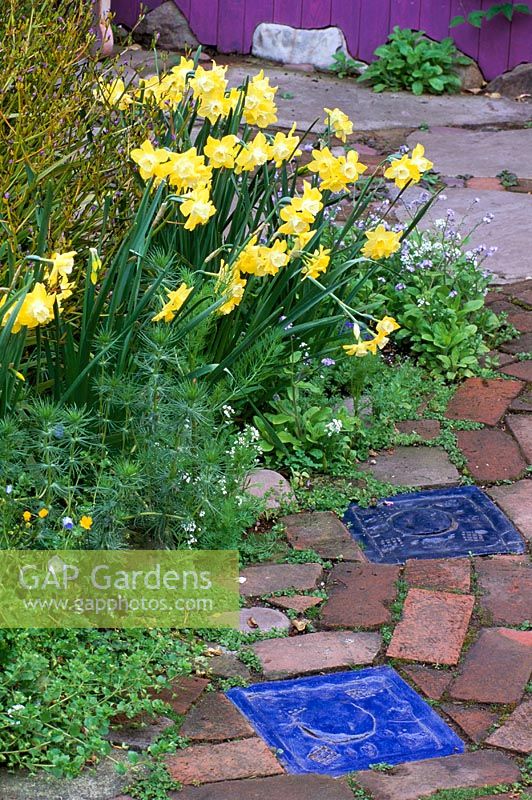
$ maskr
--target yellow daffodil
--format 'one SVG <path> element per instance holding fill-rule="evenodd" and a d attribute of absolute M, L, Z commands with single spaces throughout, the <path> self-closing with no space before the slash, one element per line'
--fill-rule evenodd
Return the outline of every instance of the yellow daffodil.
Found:
<path fill-rule="evenodd" d="M 100 272 L 102 268 L 102 263 L 100 258 L 95 248 L 89 248 L 91 272 L 90 273 L 90 280 L 93 286 L 97 283 Z"/>
<path fill-rule="evenodd" d="M 40 325 L 44 325 L 54 319 L 54 305 L 57 299 L 56 295 L 48 293 L 44 283 L 36 283 L 32 291 L 27 294 L 15 319 L 12 328 L 12 333 L 17 333 L 24 327 L 31 329 Z M 2 319 L 2 326 L 5 326 L 11 318 L 11 312 L 7 312 Z"/>
<path fill-rule="evenodd" d="M 401 327 L 393 317 L 385 316 L 377 323 L 376 328 L 379 333 L 383 333 L 386 335 L 388 335 Z"/>
<path fill-rule="evenodd" d="M 272 247 L 260 246 L 258 255 L 260 262 L 259 268 L 255 274 L 259 276 L 270 275 L 276 275 L 279 270 L 289 262 L 289 256 L 286 252 L 287 248 L 287 241 L 276 240 Z"/>
<path fill-rule="evenodd" d="M 175 86 L 183 92 L 189 79 L 194 71 L 194 63 L 192 59 L 188 59 L 182 56 L 179 64 L 173 67 L 169 72 L 174 76 Z"/>
<path fill-rule="evenodd" d="M 312 218 L 307 221 L 312 222 L 315 217 L 323 207 L 322 199 L 322 195 L 319 189 L 311 186 L 309 182 L 305 181 L 303 183 L 303 197 L 294 197 L 291 202 L 292 206 L 296 211 L 309 214 Z"/>
<path fill-rule="evenodd" d="M 125 110 L 133 102 L 133 98 L 126 92 L 126 88 L 123 80 L 117 77 L 114 81 L 106 82 L 99 78 L 97 87 L 94 91 L 94 97 L 110 106 L 115 106 L 121 110 Z"/>
<path fill-rule="evenodd" d="M 211 167 L 205 164 L 205 157 L 202 155 L 198 155 L 196 147 L 192 147 L 182 153 L 168 153 L 168 160 L 156 169 L 156 175 L 161 178 L 166 178 L 171 186 L 175 188 L 176 192 L 181 193 L 200 188 L 208 184 L 212 177 L 212 172 Z"/>
<path fill-rule="evenodd" d="M 282 208 L 280 212 L 280 216 L 284 224 L 280 226 L 278 232 L 282 234 L 300 236 L 307 233 L 310 228 L 310 224 L 314 221 L 312 215 L 305 211 L 299 211 L 291 204 Z"/>
<path fill-rule="evenodd" d="M 58 285 L 67 283 L 68 279 L 72 272 L 74 265 L 74 259 L 78 251 L 70 251 L 65 253 L 59 253 L 55 252 L 51 254 L 50 259 L 52 265 L 51 269 L 46 278 L 47 282 L 50 287 L 54 287 Z"/>
<path fill-rule="evenodd" d="M 189 81 L 195 99 L 202 99 L 206 96 L 212 94 L 224 94 L 227 85 L 227 81 L 225 75 L 227 68 L 226 66 L 218 66 L 213 60 L 211 69 L 206 69 L 200 65 L 197 68 L 194 75 Z"/>
<path fill-rule="evenodd" d="M 418 143 L 414 148 L 412 152 L 411 158 L 411 162 L 415 165 L 421 174 L 433 168 L 433 162 L 432 162 L 424 156 L 425 150 L 424 146 Z"/>
<path fill-rule="evenodd" d="M 352 149 L 346 156 L 341 156 L 337 158 L 330 152 L 329 148 L 326 147 L 321 150 L 312 150 L 313 159 L 308 166 L 309 170 L 318 174 L 321 181 L 321 189 L 336 192 L 342 191 L 348 185 L 356 182 L 358 177 L 368 168 L 358 161 L 358 153 Z"/>
<path fill-rule="evenodd" d="M 257 237 L 253 237 L 243 249 L 240 253 L 235 263 L 235 267 L 241 272 L 254 275 L 259 275 L 261 268 L 260 248 L 257 244 Z"/>
<path fill-rule="evenodd" d="M 366 231 L 365 234 L 367 241 L 362 249 L 362 254 L 368 258 L 375 259 L 387 258 L 399 250 L 401 241 L 402 232 L 395 232 L 387 230 L 381 222 L 374 230 Z"/>
<path fill-rule="evenodd" d="M 403 189 L 409 183 L 415 183 L 420 180 L 421 174 L 417 165 L 407 155 L 403 155 L 400 159 L 395 159 L 391 164 L 384 172 L 384 178 L 393 179 L 396 185 L 399 189 Z"/>
<path fill-rule="evenodd" d="M 87 515 L 83 515 L 80 520 L 79 523 L 80 527 L 81 527 L 86 530 L 90 530 L 93 524 L 93 519 L 92 517 Z"/>
<path fill-rule="evenodd" d="M 319 248 L 312 253 L 306 262 L 302 270 L 303 279 L 310 277 L 316 279 L 319 275 L 327 270 L 330 262 L 330 250 L 323 248 L 320 244 Z"/>
<path fill-rule="evenodd" d="M 149 140 L 145 140 L 141 146 L 132 150 L 130 154 L 133 161 L 138 164 L 141 177 L 146 181 L 152 178 L 156 173 L 157 168 L 168 160 L 170 154 L 167 150 L 159 148 L 155 149 Z"/>
<path fill-rule="evenodd" d="M 235 135 L 230 134 L 219 139 L 209 136 L 203 150 L 204 155 L 208 157 L 210 166 L 215 169 L 232 169 L 234 166 L 237 146 L 239 140 Z"/>
<path fill-rule="evenodd" d="M 153 95 L 160 109 L 166 109 L 175 110 L 183 98 L 183 87 L 177 75 L 171 72 L 160 79 L 158 86 L 153 90 Z"/>
<path fill-rule="evenodd" d="M 277 88 L 269 86 L 269 79 L 264 77 L 264 73 L 262 69 L 249 83 L 246 97 L 244 102 L 243 117 L 246 123 L 257 126 L 261 128 L 265 128 L 277 121 L 276 108 L 274 98 Z"/>
<path fill-rule="evenodd" d="M 189 287 L 183 282 L 176 291 L 167 290 L 168 301 L 163 306 L 160 312 L 153 317 L 152 316 L 152 321 L 157 322 L 162 320 L 167 323 L 172 322 L 177 313 L 181 308 L 192 291 L 193 287 Z"/>
<path fill-rule="evenodd" d="M 222 315 L 226 315 L 232 312 L 242 301 L 247 281 L 241 277 L 240 271 L 237 266 L 229 267 L 222 260 L 215 289 L 219 293 L 221 293 L 228 298 L 218 309 L 218 313 Z"/>
<path fill-rule="evenodd" d="M 208 119 L 214 125 L 221 117 L 225 117 L 231 112 L 231 107 L 229 102 L 223 92 L 214 92 L 207 95 L 202 96 L 200 104 L 197 111 L 199 117 Z"/>
<path fill-rule="evenodd" d="M 300 141 L 300 137 L 294 135 L 296 125 L 295 122 L 287 135 L 281 132 L 275 134 L 271 147 L 271 157 L 277 168 L 281 167 L 283 163 L 292 158 L 297 158 L 303 153 L 298 147 Z"/>
<path fill-rule="evenodd" d="M 324 122 L 330 127 L 335 136 L 345 143 L 347 139 L 347 136 L 353 134 L 353 124 L 347 115 L 338 108 L 331 109 L 323 108 L 327 115 Z"/>
<path fill-rule="evenodd" d="M 46 518 L 48 516 L 49 512 L 47 508 L 41 508 L 38 513 L 38 517 L 42 519 Z"/>
<path fill-rule="evenodd" d="M 257 167 L 266 163 L 271 158 L 271 146 L 263 133 L 259 132 L 253 139 L 245 145 L 236 158 L 235 163 L 235 172 L 238 174 L 245 171 L 252 171 Z"/>
<path fill-rule="evenodd" d="M 212 216 L 216 213 L 216 209 L 210 198 L 210 194 L 209 187 L 200 187 L 184 195 L 185 199 L 180 206 L 183 216 L 187 218 L 184 226 L 186 230 L 192 231 L 199 225 L 205 225 Z"/>

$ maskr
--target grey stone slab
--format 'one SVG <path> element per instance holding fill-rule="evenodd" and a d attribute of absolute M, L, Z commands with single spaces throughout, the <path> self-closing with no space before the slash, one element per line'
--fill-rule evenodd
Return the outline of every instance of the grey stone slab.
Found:
<path fill-rule="evenodd" d="M 433 226 L 435 220 L 445 217 L 447 209 L 453 209 L 463 236 L 470 232 L 489 212 L 495 216 L 490 224 L 481 224 L 471 235 L 468 246 L 472 249 L 480 245 L 498 248 L 496 253 L 484 261 L 482 267 L 493 274 L 495 283 L 509 283 L 525 279 L 532 278 L 532 249 L 530 245 L 529 229 L 532 222 L 532 195 L 500 191 L 478 191 L 471 189 L 447 189 L 444 194 L 445 200 L 439 199 L 432 206 L 421 222 L 420 227 L 425 229 Z M 411 213 L 405 205 L 418 198 L 421 190 L 416 187 L 406 191 L 403 196 L 406 203 L 396 206 L 397 216 L 404 222 L 411 219 Z M 474 202 L 478 196 L 479 202 Z"/>
<path fill-rule="evenodd" d="M 4 769 L 0 769 L 0 794 L 1 800 L 109 800 L 119 795 L 124 788 L 132 782 L 132 774 L 122 775 L 117 774 L 115 763 L 108 759 L 99 763 L 96 768 L 84 771 L 79 777 L 72 779 L 59 779 L 44 775 L 30 775 L 22 770 L 10 774 Z M 126 754 L 114 749 L 112 758 L 127 763 Z M 139 777 L 137 772 L 135 778 Z"/>
<path fill-rule="evenodd" d="M 523 178 L 532 178 L 532 129 L 524 129 L 493 131 L 463 130 L 447 127 L 435 127 L 427 131 L 416 131 L 408 137 L 407 142 L 412 148 L 419 142 L 425 146 L 428 157 L 434 162 L 436 170 L 445 176 L 472 175 L 478 177 L 495 177 L 503 170 L 508 170 Z"/>
<path fill-rule="evenodd" d="M 232 85 L 242 83 L 248 75 L 254 73 L 263 67 L 272 85 L 280 87 L 277 96 L 279 126 L 290 128 L 294 119 L 298 124 L 298 129 L 305 130 L 317 119 L 323 120 L 323 107 L 339 107 L 353 119 L 355 130 L 362 131 L 395 128 L 416 128 L 420 125 L 429 123 L 434 126 L 457 125 L 491 125 L 506 122 L 523 122 L 531 119 L 530 107 L 507 100 L 468 95 L 426 96 L 417 97 L 412 94 L 403 92 L 398 93 L 386 92 L 379 94 L 353 80 L 342 80 L 330 75 L 297 72 L 289 69 L 247 60 L 241 63 L 231 64 L 226 74 Z M 323 125 L 318 125 L 317 130 L 323 130 Z M 286 92 L 291 96 L 282 98 Z"/>
<path fill-rule="evenodd" d="M 441 447 L 414 447 L 400 446 L 389 452 L 381 453 L 371 462 L 360 465 L 362 470 L 369 471 L 380 480 L 398 486 L 406 486 L 424 488 L 453 485 L 459 481 L 460 476 L 457 469 L 450 461 L 447 454 Z"/>

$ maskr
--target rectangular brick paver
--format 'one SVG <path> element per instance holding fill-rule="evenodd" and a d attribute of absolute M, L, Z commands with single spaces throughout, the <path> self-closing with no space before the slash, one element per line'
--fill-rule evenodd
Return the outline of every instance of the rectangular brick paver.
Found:
<path fill-rule="evenodd" d="M 528 463 L 532 465 L 532 415 L 509 414 L 506 418 L 506 424 L 516 439 Z"/>
<path fill-rule="evenodd" d="M 217 692 L 209 692 L 188 713 L 180 730 L 181 735 L 193 741 L 221 741 L 254 736 L 255 732 L 247 720 L 234 705 L 224 694 Z"/>
<path fill-rule="evenodd" d="M 510 376 L 527 382 L 532 384 L 532 361 L 530 360 L 524 361 L 505 366 L 499 369 L 498 371 Z"/>
<path fill-rule="evenodd" d="M 532 480 L 522 480 L 510 485 L 505 485 L 490 487 L 488 493 L 506 514 L 520 532 L 527 540 L 532 541 Z"/>
<path fill-rule="evenodd" d="M 532 699 L 522 703 L 510 716 L 505 723 L 486 740 L 488 744 L 529 755 L 532 753 Z"/>
<path fill-rule="evenodd" d="M 488 615 L 492 623 L 516 626 L 532 619 L 532 567 L 527 565 L 508 560 L 504 557 L 496 557 L 492 559 L 475 559 L 475 566 L 481 591 L 480 604 Z"/>
<path fill-rule="evenodd" d="M 320 775 L 281 775 L 264 778 L 233 781 L 218 783 L 214 793 L 212 785 L 196 787 L 188 787 L 180 792 L 171 792 L 168 797 L 172 800 L 353 800 L 353 794 L 344 781 L 335 779 Z"/>
<path fill-rule="evenodd" d="M 467 467 L 473 478 L 479 481 L 491 482 L 517 479 L 524 473 L 527 465 L 516 442 L 510 435 L 499 429 L 483 429 L 481 430 L 461 430 L 457 432 L 457 442 L 467 461 Z"/>
<path fill-rule="evenodd" d="M 240 587 L 241 594 L 245 596 L 260 596 L 271 593 L 291 589 L 303 591 L 315 589 L 322 577 L 323 571 L 321 565 L 316 563 L 296 564 L 263 564 L 246 568 L 242 572 L 243 581 Z"/>
<path fill-rule="evenodd" d="M 418 800 L 431 795 L 439 790 L 473 787 L 486 787 L 519 781 L 520 771 L 510 758 L 504 754 L 493 751 L 478 751 L 458 755 L 401 764 L 385 772 L 381 772 L 368 770 L 354 774 L 356 781 L 377 800 Z"/>
<path fill-rule="evenodd" d="M 474 596 L 430 591 L 422 589 L 410 589 L 405 601 L 402 620 L 396 627 L 390 644 L 387 651 L 387 656 L 409 660 L 452 665 L 458 662 L 461 650 L 467 631 L 474 604 Z"/>
<path fill-rule="evenodd" d="M 210 745 L 205 744 L 192 746 L 165 758 L 165 763 L 169 773 L 173 779 L 187 785 L 198 783 L 207 783 L 280 774 L 284 771 L 275 757 L 262 740 L 258 738 L 250 738 L 243 740 Z"/>
<path fill-rule="evenodd" d="M 465 380 L 460 386 L 449 403 L 446 413 L 447 418 L 469 420 L 489 425 L 496 425 L 506 411 L 510 403 L 523 389 L 523 384 L 519 381 L 509 381 L 501 379 L 486 379 L 473 377 Z"/>
<path fill-rule="evenodd" d="M 353 627 L 376 628 L 390 621 L 391 617 L 389 606 L 397 594 L 396 582 L 399 575 L 399 566 L 372 564 L 350 564 L 337 564 L 330 574 L 327 590 L 329 597 L 322 610 L 322 623 L 328 628 L 348 628 Z"/>
<path fill-rule="evenodd" d="M 462 558 L 445 559 L 411 559 L 406 562 L 404 577 L 409 586 L 447 591 L 470 592 L 470 563 L 468 559 Z"/>
<path fill-rule="evenodd" d="M 290 638 L 266 640 L 254 644 L 252 648 L 261 661 L 265 678 L 278 678 L 371 664 L 380 650 L 381 642 L 380 634 L 372 632 L 333 631 L 316 633 Z"/>
<path fill-rule="evenodd" d="M 154 699 L 162 700 L 170 705 L 176 714 L 181 715 L 185 714 L 201 695 L 209 683 L 208 679 L 196 677 L 183 677 L 174 681 L 170 687 L 151 691 L 150 696 Z"/>
<path fill-rule="evenodd" d="M 345 561 L 367 561 L 363 552 L 352 538 L 348 530 L 338 517 L 333 512 L 305 512 L 282 517 L 280 521 L 285 525 L 287 538 L 292 547 L 297 550 L 304 550 L 311 549 L 323 558 L 330 559 L 337 559 L 341 558 Z"/>
<path fill-rule="evenodd" d="M 492 703 L 509 704 L 519 702 L 532 670 L 532 631 L 520 631 L 508 628 L 490 628 L 482 630 L 478 639 L 467 652 L 460 674 L 456 679 L 450 689 L 450 694 L 454 699 L 469 700 L 481 703 Z"/>
<path fill-rule="evenodd" d="M 447 703 L 441 706 L 442 709 L 467 735 L 471 739 L 476 743 L 481 743 L 485 738 L 490 728 L 498 720 L 498 715 L 485 708 Z"/>

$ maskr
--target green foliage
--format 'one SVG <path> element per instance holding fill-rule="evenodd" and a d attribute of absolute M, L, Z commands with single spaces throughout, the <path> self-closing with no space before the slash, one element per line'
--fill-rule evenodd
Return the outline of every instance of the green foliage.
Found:
<path fill-rule="evenodd" d="M 136 800 L 167 800 L 169 791 L 177 792 L 181 788 L 181 784 L 171 778 L 164 764 L 158 760 L 149 765 L 148 770 L 148 774 L 129 786 L 126 791 L 128 795 Z"/>
<path fill-rule="evenodd" d="M 513 20 L 513 16 L 518 13 L 526 15 L 532 14 L 532 10 L 528 4 L 522 3 L 505 2 L 503 3 L 496 3 L 487 9 L 480 9 L 471 11 L 467 16 L 458 15 L 453 18 L 450 23 L 450 29 L 463 24 L 468 23 L 474 27 L 481 28 L 484 21 L 489 21 L 493 19 L 497 16 L 501 16 L 510 22 Z"/>
<path fill-rule="evenodd" d="M 456 71 L 457 66 L 471 63 L 469 58 L 462 56 L 457 50 L 451 37 L 438 42 L 427 39 L 423 31 L 418 32 L 396 26 L 390 35 L 387 43 L 377 48 L 375 54 L 377 58 L 357 80 L 371 83 L 374 91 L 379 92 L 386 90 L 394 91 L 407 90 L 419 96 L 425 92 L 436 94 L 460 91 L 461 83 Z"/>
<path fill-rule="evenodd" d="M 514 187 L 519 185 L 519 181 L 516 174 L 508 170 L 505 169 L 498 173 L 496 177 L 498 177 L 502 186 L 506 188 Z"/>
<path fill-rule="evenodd" d="M 111 631 L 41 630 L 9 631 L 0 631 L 0 666 L 2 677 L 0 684 L 0 762 L 9 768 L 20 767 L 45 770 L 56 776 L 74 776 L 92 758 L 112 755 L 111 746 L 104 736 L 108 732 L 110 719 L 118 713 L 131 717 L 143 711 L 160 713 L 163 709 L 161 702 L 150 700 L 146 690 L 158 683 L 162 685 L 179 675 L 190 673 L 196 656 L 201 652 L 201 648 L 191 646 L 174 632 L 151 630 Z"/>
<path fill-rule="evenodd" d="M 363 62 L 354 59 L 339 49 L 333 56 L 333 64 L 328 68 L 340 78 L 358 76 L 366 66 Z"/>

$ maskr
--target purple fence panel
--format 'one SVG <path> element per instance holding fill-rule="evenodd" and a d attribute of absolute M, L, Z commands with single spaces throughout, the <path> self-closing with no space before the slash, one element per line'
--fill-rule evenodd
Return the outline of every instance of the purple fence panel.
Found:
<path fill-rule="evenodd" d="M 390 7 L 390 29 L 397 25 L 403 28 L 410 28 L 416 30 L 420 28 L 420 0 L 392 0 Z"/>
<path fill-rule="evenodd" d="M 191 5 L 189 22 L 192 29 L 200 43 L 211 46 L 216 46 L 218 41 L 218 0 L 192 0 Z"/>
<path fill-rule="evenodd" d="M 115 22 L 123 24 L 129 28 L 133 27 L 136 23 L 138 19 L 140 11 L 140 0 L 113 0 L 112 5 L 112 10 L 115 16 Z"/>
<path fill-rule="evenodd" d="M 239 0 L 222 0 L 219 5 L 218 14 L 218 39 L 217 46 L 220 52 L 226 53 L 233 52 L 243 52 L 244 46 L 244 23 L 245 5 Z"/>
<path fill-rule="evenodd" d="M 243 52 L 246 53 L 250 52 L 251 48 L 253 33 L 258 24 L 262 22 L 273 22 L 274 4 L 273 0 L 245 0 L 244 34 L 243 37 Z"/>
<path fill-rule="evenodd" d="M 475 59 L 478 59 L 479 42 L 480 34 L 479 29 L 467 24 L 463 24 L 452 29 L 452 35 L 457 47 L 468 55 Z M 479 9 L 479 0 L 451 0 L 451 9 L 450 18 L 459 15 L 466 17 L 471 11 Z"/>
<path fill-rule="evenodd" d="M 419 28 L 425 31 L 429 37 L 440 40 L 449 35 L 450 8 L 450 4 L 449 0 L 422 0 L 420 14 Z"/>
<path fill-rule="evenodd" d="M 301 17 L 302 17 L 302 0 L 274 0 L 274 12 L 273 21 L 277 23 L 288 25 L 297 28 L 302 27 Z"/>
<path fill-rule="evenodd" d="M 359 45 L 358 54 L 361 59 L 365 61 L 371 61 L 375 48 L 386 42 L 390 29 L 389 23 L 390 17 L 390 3 L 393 4 L 396 0 L 371 0 L 371 2 L 363 1 L 361 7 Z"/>
<path fill-rule="evenodd" d="M 331 24 L 340 28 L 346 37 L 348 47 L 350 54 L 354 57 L 358 56 L 359 46 L 360 20 L 361 8 L 364 0 L 352 0 L 349 3 L 344 0 L 332 0 L 331 11 Z"/>
<path fill-rule="evenodd" d="M 506 69 L 509 60 L 510 38 L 511 24 L 504 18 L 498 16 L 490 21 L 484 21 L 480 32 L 479 45 L 479 61 L 482 72 L 488 73 L 484 76 L 489 79 L 502 72 Z M 486 10 L 493 5 L 492 0 L 483 0 L 481 9 Z"/>
<path fill-rule="evenodd" d="M 191 0 L 174 0 L 179 9 L 186 18 L 190 20 L 191 6 Z M 159 4 L 161 0 L 156 0 L 157 4 Z"/>
<path fill-rule="evenodd" d="M 512 68 L 520 63 L 532 61 L 532 17 L 519 14 L 514 17 L 511 28 L 511 34 L 508 69 Z"/>
<path fill-rule="evenodd" d="M 303 4 L 302 13 L 302 27 L 312 29 L 326 27 L 330 25 L 331 17 L 331 0 L 305 0 Z"/>

